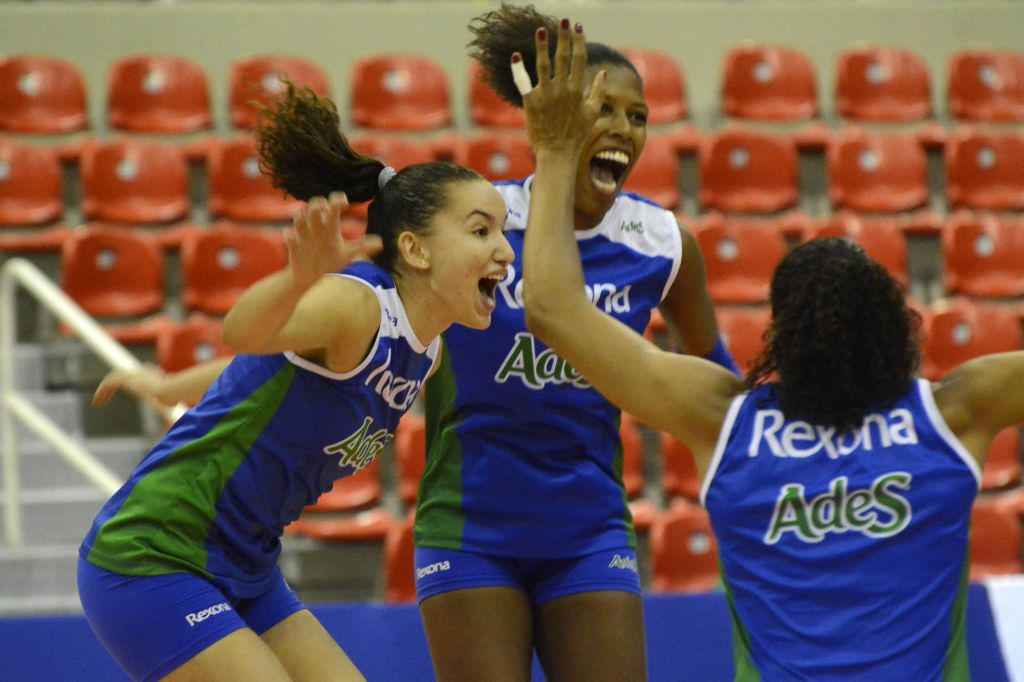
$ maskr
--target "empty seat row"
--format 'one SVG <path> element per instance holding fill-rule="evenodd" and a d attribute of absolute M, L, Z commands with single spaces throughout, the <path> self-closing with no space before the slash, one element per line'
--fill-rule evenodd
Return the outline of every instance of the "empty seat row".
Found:
<path fill-rule="evenodd" d="M 208 129 L 213 123 L 209 80 L 201 65 L 182 55 L 134 55 L 117 59 L 110 67 L 106 89 L 106 122 L 116 130 L 153 133 L 184 133 Z M 348 77 L 352 124 L 363 127 L 403 130 L 431 130 L 450 126 L 453 119 L 448 73 L 429 56 L 393 53 L 362 57 L 352 65 Z M 820 116 L 816 68 L 808 56 L 796 48 L 764 43 L 734 46 L 724 57 L 721 80 L 721 109 L 726 116 L 755 120 L 807 120 Z M 928 66 L 917 53 L 893 47 L 863 46 L 840 51 L 835 66 L 836 107 L 839 117 L 862 121 L 915 121 L 933 117 L 932 89 Z M 71 63 L 53 56 L 13 55 L 0 60 L 0 129 L 25 133 L 65 133 L 88 128 L 86 86 L 80 71 Z M 1024 53 L 994 50 L 962 50 L 950 56 L 947 72 L 949 112 L 960 121 L 1024 121 Z M 311 59 L 278 54 L 239 57 L 228 65 L 228 96 L 231 125 L 239 129 L 254 125 L 260 108 L 283 90 L 282 75 L 323 95 L 333 95 L 326 69 Z M 643 76 L 653 124 L 677 121 L 688 115 L 684 74 L 680 64 L 668 54 L 651 49 L 625 48 L 625 52 Z M 473 65 L 468 70 L 471 121 L 482 126 L 522 126 L 522 114 L 499 100 L 481 81 Z"/>
<path fill-rule="evenodd" d="M 192 208 L 188 157 L 205 161 L 209 212 L 213 216 L 245 221 L 288 221 L 296 206 L 263 175 L 252 136 L 244 135 L 228 139 L 212 138 L 199 145 L 162 144 L 128 137 L 83 143 L 79 164 L 83 217 L 117 222 L 160 223 L 184 219 Z M 732 128 L 701 136 L 698 148 L 699 186 L 698 198 L 701 209 L 745 213 L 771 213 L 795 207 L 800 203 L 800 164 L 795 143 L 790 138 L 742 128 Z M 932 201 L 926 152 L 912 136 L 848 128 L 833 136 L 827 147 L 827 185 L 830 206 L 865 212 L 904 212 L 928 208 Z M 1024 133 L 978 131 L 967 127 L 957 130 L 945 148 L 945 198 L 947 207 L 1012 211 L 1024 210 Z M 408 138 L 365 134 L 353 138 L 354 148 L 398 168 L 443 157 L 475 169 L 491 181 L 523 177 L 533 171 L 533 155 L 526 137 L 519 133 L 492 133 L 449 137 L 430 142 Z M 63 170 L 53 149 L 0 137 L 0 225 L 43 224 L 60 218 L 64 208 Z M 678 141 L 670 135 L 652 136 L 626 184 L 626 190 L 638 192 L 672 210 L 682 203 L 681 159 Z M 365 217 L 365 206 L 353 208 L 355 217 Z"/>

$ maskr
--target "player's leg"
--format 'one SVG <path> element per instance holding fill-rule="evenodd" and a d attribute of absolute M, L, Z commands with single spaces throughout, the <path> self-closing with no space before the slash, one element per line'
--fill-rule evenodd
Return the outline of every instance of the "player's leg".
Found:
<path fill-rule="evenodd" d="M 641 592 L 634 551 L 604 552 L 564 562 L 562 568 L 551 573 L 531 590 L 536 606 L 535 640 L 539 658 L 548 682 L 569 682 L 575 680 L 586 680 L 595 682 L 627 680 L 640 682 L 647 679 L 646 640 Z"/>
<path fill-rule="evenodd" d="M 235 631 L 212 644 L 162 678 L 162 682 L 216 682 L 222 680 L 251 680 L 255 682 L 287 682 L 292 679 L 273 651 L 250 629 L 244 628 Z"/>
<path fill-rule="evenodd" d="M 421 614 L 436 677 L 439 682 L 479 681 L 498 682 L 529 682 L 532 659 L 532 607 L 515 574 L 515 563 L 505 559 L 431 548 L 416 548 L 417 588 Z"/>
<path fill-rule="evenodd" d="M 250 627 L 273 652 L 294 681 L 301 682 L 357 682 L 365 679 L 338 643 L 301 601 L 287 584 L 279 568 L 274 569 L 274 579 L 259 597 L 239 602 L 238 611 Z"/>
<path fill-rule="evenodd" d="M 436 677 L 439 682 L 447 682 L 487 680 L 494 682 L 529 682 L 532 657 L 532 636 L 531 607 L 525 594 L 520 589 L 504 587 L 484 587 L 455 590 L 436 595 L 423 601 L 420 608 Z"/>
<path fill-rule="evenodd" d="M 362 682 L 366 680 L 340 646 L 317 619 L 307 610 L 302 610 L 290 616 L 263 634 L 262 639 L 276 655 L 295 682 Z"/>

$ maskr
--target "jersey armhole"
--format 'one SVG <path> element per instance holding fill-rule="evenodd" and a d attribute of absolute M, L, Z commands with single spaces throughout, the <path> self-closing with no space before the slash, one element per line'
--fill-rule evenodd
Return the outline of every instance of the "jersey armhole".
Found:
<path fill-rule="evenodd" d="M 935 401 L 930 382 L 924 379 L 916 379 L 915 381 L 920 398 L 925 411 L 933 427 L 939 435 L 954 451 L 964 462 L 973 474 L 980 490 L 982 474 L 977 462 L 967 449 L 951 430 L 942 415 Z"/>
<path fill-rule="evenodd" d="M 349 379 L 365 369 L 375 354 L 379 346 L 384 322 L 384 302 L 377 287 L 360 278 L 345 274 L 333 273 L 333 275 L 345 278 L 361 284 L 369 288 L 377 301 L 380 310 L 378 326 L 373 341 L 369 346 L 361 362 L 350 371 L 341 373 L 331 371 L 330 369 L 301 357 L 293 351 L 287 351 L 283 354 L 292 364 L 330 379 L 340 381 Z"/>
<path fill-rule="evenodd" d="M 660 301 L 664 301 L 675 281 L 682 266 L 682 238 L 679 231 L 683 229 L 673 215 L 669 213 L 671 223 L 673 227 L 671 231 L 672 237 L 672 267 L 662 292 Z"/>
<path fill-rule="evenodd" d="M 731 403 L 722 424 L 718 440 L 707 472 L 701 485 L 700 494 L 700 501 L 702 505 L 706 505 L 706 498 L 711 484 L 724 456 L 724 451 L 732 432 L 740 408 L 750 393 L 744 393 L 735 397 Z"/>

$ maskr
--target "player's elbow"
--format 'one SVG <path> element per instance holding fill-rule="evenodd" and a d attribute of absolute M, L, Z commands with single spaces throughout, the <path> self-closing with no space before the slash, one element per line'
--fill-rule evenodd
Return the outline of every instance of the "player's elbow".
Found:
<path fill-rule="evenodd" d="M 523 294 L 523 301 L 525 321 L 529 331 L 540 338 L 550 334 L 557 329 L 558 323 L 562 318 L 559 308 L 559 297 L 555 295 L 544 295 L 542 290 L 535 286 L 530 286 L 524 279 Z"/>
<path fill-rule="evenodd" d="M 224 320 L 221 331 L 221 339 L 223 343 L 237 353 L 256 353 L 259 349 L 252 334 L 245 334 L 244 326 L 229 313 Z"/>

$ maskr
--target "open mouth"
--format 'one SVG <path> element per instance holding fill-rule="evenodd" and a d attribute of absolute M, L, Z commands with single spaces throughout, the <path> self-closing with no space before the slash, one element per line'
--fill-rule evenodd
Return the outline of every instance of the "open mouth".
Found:
<path fill-rule="evenodd" d="M 604 150 L 594 155 L 590 162 L 590 177 L 592 185 L 600 192 L 606 194 L 614 194 L 617 190 L 629 167 L 630 157 L 626 152 L 615 150 Z"/>
<path fill-rule="evenodd" d="M 485 307 L 489 310 L 493 310 L 496 304 L 495 294 L 498 285 L 504 278 L 504 273 L 482 278 L 478 282 L 478 288 L 485 303 Z"/>

